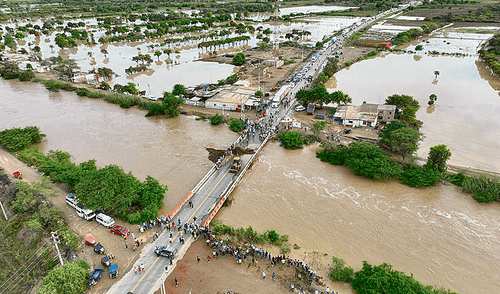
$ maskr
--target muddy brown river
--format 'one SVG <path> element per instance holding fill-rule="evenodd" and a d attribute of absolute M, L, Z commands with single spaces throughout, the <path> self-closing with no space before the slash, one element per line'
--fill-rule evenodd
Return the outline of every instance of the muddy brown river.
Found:
<path fill-rule="evenodd" d="M 231 144 L 238 137 L 224 125 L 212 127 L 209 122 L 196 121 L 194 117 L 182 115 L 174 119 L 154 118 L 144 118 L 145 111 L 136 108 L 124 109 L 101 100 L 79 97 L 75 94 L 61 91 L 55 93 L 47 91 L 44 86 L 39 84 L 0 80 L 0 129 L 36 125 L 48 136 L 39 146 L 44 153 L 50 150 L 59 149 L 71 153 L 73 162 L 80 162 L 95 158 L 98 166 L 113 164 L 121 165 L 126 172 L 130 171 L 141 180 L 150 175 L 169 187 L 164 206 L 160 213 L 168 213 L 199 181 L 212 165 L 205 147 L 220 149 Z"/>
<path fill-rule="evenodd" d="M 265 147 L 263 153 L 233 195 L 234 199 L 230 207 L 222 210 L 218 217 L 219 222 L 236 227 L 250 226 L 260 231 L 274 229 L 278 232 L 289 234 L 290 243 L 299 245 L 301 250 L 292 250 L 292 256 L 301 258 L 323 273 L 332 255 L 344 258 L 353 268 L 360 269 L 364 259 L 375 265 L 386 261 L 399 270 L 412 274 L 423 283 L 449 288 L 460 293 L 500 293 L 500 226 L 499 204 L 480 204 L 454 186 L 439 184 L 432 188 L 416 189 L 393 182 L 379 182 L 356 176 L 348 169 L 321 162 L 315 158 L 316 146 L 294 151 L 285 150 L 276 143 L 272 143 Z M 341 293 L 351 293 L 350 289 L 340 284 L 333 288 Z"/>

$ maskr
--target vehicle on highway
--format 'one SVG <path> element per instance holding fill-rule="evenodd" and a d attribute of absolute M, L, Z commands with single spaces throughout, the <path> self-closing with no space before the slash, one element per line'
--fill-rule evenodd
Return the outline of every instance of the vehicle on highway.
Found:
<path fill-rule="evenodd" d="M 71 193 L 67 195 L 65 200 L 67 204 L 76 209 L 77 205 L 78 205 L 78 201 L 76 197 Z"/>
<path fill-rule="evenodd" d="M 173 259 L 177 255 L 178 251 L 176 248 L 164 246 L 157 246 L 154 251 L 157 256 L 162 256 Z"/>
<path fill-rule="evenodd" d="M 291 88 L 295 87 L 295 83 L 293 82 L 291 83 L 290 84 L 290 88 Z"/>
<path fill-rule="evenodd" d="M 110 228 L 115 226 L 115 220 L 109 216 L 108 216 L 103 213 L 98 213 L 95 218 L 96 222 L 106 227 L 106 228 Z"/>
<path fill-rule="evenodd" d="M 233 160 L 233 163 L 229 170 L 229 172 L 233 173 L 237 173 L 241 168 L 241 160 L 239 156 L 235 156 Z"/>
<path fill-rule="evenodd" d="M 115 226 L 109 229 L 112 234 L 115 234 L 125 236 L 129 234 L 129 230 L 122 226 Z"/>
<path fill-rule="evenodd" d="M 77 215 L 81 218 L 85 220 L 89 221 L 95 218 L 95 214 L 92 210 L 83 208 L 83 206 L 79 205 L 77 205 L 76 210 Z"/>
<path fill-rule="evenodd" d="M 325 115 L 323 114 L 316 114 L 314 118 L 317 119 L 323 119 L 321 120 L 325 119 Z"/>
<path fill-rule="evenodd" d="M 304 106 L 300 105 L 299 105 L 295 107 L 295 111 L 299 112 L 302 111 L 306 110 L 306 108 Z"/>

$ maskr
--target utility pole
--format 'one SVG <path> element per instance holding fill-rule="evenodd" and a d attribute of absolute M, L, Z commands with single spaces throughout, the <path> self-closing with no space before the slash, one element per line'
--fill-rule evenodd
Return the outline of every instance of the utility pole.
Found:
<path fill-rule="evenodd" d="M 3 205 L 2 204 L 0 200 L 0 206 L 4 215 L 5 219 L 8 220 L 8 217 L 5 210 Z"/>
<path fill-rule="evenodd" d="M 58 247 L 58 245 L 60 242 L 59 235 L 58 237 L 56 230 L 55 232 L 51 232 L 51 235 L 53 239 L 54 244 L 56 248 L 61 265 L 64 265 L 64 263 Z"/>

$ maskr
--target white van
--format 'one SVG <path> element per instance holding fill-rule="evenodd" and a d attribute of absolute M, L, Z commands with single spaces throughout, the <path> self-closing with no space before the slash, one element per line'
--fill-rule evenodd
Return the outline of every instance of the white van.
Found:
<path fill-rule="evenodd" d="M 81 206 L 79 204 L 76 208 L 76 212 L 78 216 L 85 220 L 89 221 L 93 219 L 95 217 L 95 213 L 91 210 L 89 209 L 85 209 Z"/>
<path fill-rule="evenodd" d="M 78 202 L 77 198 L 71 193 L 66 196 L 66 203 L 71 206 L 71 207 L 76 208 L 78 204 Z"/>
<path fill-rule="evenodd" d="M 96 223 L 97 222 L 107 228 L 110 228 L 115 226 L 115 222 L 113 218 L 102 213 L 100 213 L 95 216 Z"/>

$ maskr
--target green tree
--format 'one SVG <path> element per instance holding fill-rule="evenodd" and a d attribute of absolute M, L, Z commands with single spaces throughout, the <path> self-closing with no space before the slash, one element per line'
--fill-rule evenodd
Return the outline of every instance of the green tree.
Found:
<path fill-rule="evenodd" d="M 159 62 L 159 59 L 162 54 L 162 52 L 157 50 L 156 52 L 155 50 L 155 54 L 154 52 L 155 56 L 157 56 Z"/>
<path fill-rule="evenodd" d="M 22 129 L 20 128 L 7 129 L 0 132 L 0 145 L 6 149 L 10 151 L 18 151 L 26 148 L 35 143 L 39 143 L 46 135 L 40 132 L 39 128 L 35 126 L 29 126 Z"/>
<path fill-rule="evenodd" d="M 263 91 L 261 90 L 257 90 L 259 91 L 256 91 L 254 95 L 259 98 L 263 97 L 264 95 Z"/>
<path fill-rule="evenodd" d="M 380 141 L 380 145 L 392 151 L 397 153 L 402 156 L 402 159 L 405 159 L 408 155 L 412 155 L 418 148 L 419 142 L 423 138 L 423 134 L 409 127 L 407 123 L 399 120 L 394 120 L 385 126 L 383 130 L 379 134 Z"/>
<path fill-rule="evenodd" d="M 243 131 L 245 124 L 242 120 L 231 118 L 229 120 L 229 128 L 234 132 L 239 132 Z"/>
<path fill-rule="evenodd" d="M 163 102 L 164 112 L 167 116 L 172 117 L 176 117 L 180 114 L 179 107 L 184 104 L 184 100 L 182 98 L 178 98 L 173 95 L 173 94 L 168 92 L 164 92 L 164 98 Z"/>
<path fill-rule="evenodd" d="M 429 104 L 429 106 L 434 104 L 437 99 L 437 95 L 435 94 L 431 94 L 429 97 L 428 106 Z"/>
<path fill-rule="evenodd" d="M 42 285 L 37 294 L 51 294 L 58 293 L 79 294 L 85 292 L 88 285 L 88 281 L 87 279 L 89 267 L 87 263 L 82 259 L 78 259 L 53 269 L 43 280 Z"/>
<path fill-rule="evenodd" d="M 175 84 L 177 85 L 174 85 L 172 92 L 173 95 L 178 96 L 185 95 L 186 93 L 186 89 L 184 85 L 180 84 Z"/>
<path fill-rule="evenodd" d="M 219 125 L 219 124 L 224 122 L 224 117 L 222 115 L 216 114 L 210 118 L 210 123 L 213 125 Z"/>
<path fill-rule="evenodd" d="M 427 162 L 425 166 L 429 168 L 440 172 L 443 173 L 446 171 L 446 164 L 447 160 L 452 156 L 451 152 L 447 147 L 447 146 L 443 144 L 439 144 L 431 147 L 428 155 Z"/>
<path fill-rule="evenodd" d="M 279 136 L 279 138 L 283 147 L 287 149 L 302 149 L 305 142 L 304 138 L 300 132 L 296 131 L 286 130 L 288 131 L 282 132 Z"/>
<path fill-rule="evenodd" d="M 237 53 L 233 58 L 233 64 L 237 66 L 240 66 L 244 64 L 245 62 L 245 55 L 242 53 Z"/>
<path fill-rule="evenodd" d="M 388 180 L 399 174 L 401 168 L 391 161 L 388 155 L 383 152 L 380 148 L 370 143 L 364 142 L 354 142 L 349 144 L 349 148 L 347 150 L 345 160 L 345 165 L 351 168 L 358 175 L 363 175 L 370 178 L 381 180 Z"/>
<path fill-rule="evenodd" d="M 386 105 L 396 105 L 396 113 L 395 117 L 405 121 L 410 125 L 418 129 L 421 124 L 416 118 L 416 113 L 420 107 L 420 103 L 411 96 L 407 95 L 399 95 L 395 94 L 388 97 L 385 102 Z"/>

